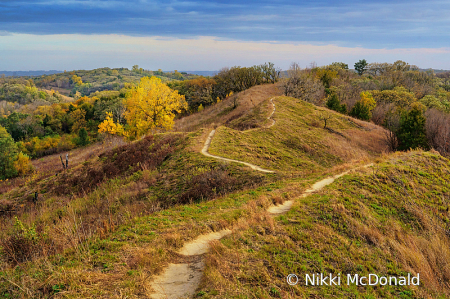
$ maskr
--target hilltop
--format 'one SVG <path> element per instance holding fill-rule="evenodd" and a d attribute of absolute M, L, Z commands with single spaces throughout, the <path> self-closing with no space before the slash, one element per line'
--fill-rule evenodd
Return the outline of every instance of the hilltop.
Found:
<path fill-rule="evenodd" d="M 288 126 L 292 126 L 291 137 L 302 138 L 320 136 L 307 152 L 301 149 L 294 153 L 292 145 L 276 138 L 268 141 L 276 143 L 276 150 L 268 145 L 273 157 L 277 156 L 274 150 L 279 151 L 280 156 L 291 155 L 279 168 L 257 155 L 252 156 L 252 148 L 236 150 L 256 164 L 264 162 L 276 172 L 264 174 L 238 163 L 225 163 L 201 154 L 200 150 L 211 128 L 208 120 L 202 128 L 184 133 L 166 133 L 114 148 L 95 145 L 71 154 L 75 162 L 66 173 L 59 172 L 58 156 L 48 156 L 34 162 L 39 174 L 19 183 L 0 197 L 3 209 L 9 208 L 11 217 L 17 214 L 24 228 L 13 227 L 9 217 L 4 218 L 1 224 L 5 242 L 26 242 L 7 237 L 6 232 L 19 229 L 19 236 L 25 237 L 27 233 L 36 232 L 36 241 L 11 247 L 13 243 L 3 243 L 6 260 L 12 265 L 19 263 L 25 272 L 17 276 L 12 268 L 4 268 L 3 276 L 12 281 L 27 280 L 26 292 L 38 297 L 75 294 L 84 298 L 99 295 L 113 298 L 119 289 L 132 297 L 152 292 L 150 287 L 142 280 L 143 276 L 160 273 L 166 264 L 178 258 L 174 251 L 187 241 L 203 233 L 233 226 L 252 217 L 253 213 L 249 207 L 255 204 L 265 206 L 297 196 L 302 189 L 325 174 L 336 173 L 355 164 L 355 159 L 366 160 L 379 156 L 384 149 L 373 145 L 373 140 L 360 138 L 357 134 L 381 138 L 383 130 L 373 125 L 355 120 L 293 98 L 276 96 L 277 90 L 274 85 L 263 85 L 235 95 L 242 107 L 253 101 L 254 106 L 232 119 L 226 117 L 232 113 L 235 99 L 231 97 L 199 113 L 197 119 L 208 119 L 212 112 L 208 109 L 218 109 L 224 123 L 216 122 L 217 132 L 210 147 L 216 154 L 226 156 L 229 150 L 221 151 L 218 141 L 232 134 L 247 134 L 256 138 L 260 133 L 263 139 L 272 134 L 281 135 Z M 355 153 L 346 155 L 332 150 L 321 156 L 322 150 L 331 146 L 328 142 L 345 148 L 351 145 Z M 311 124 L 317 113 L 329 113 L 333 118 L 326 130 L 321 123 Z M 8 283 L 1 285 L 3 294 L 21 294 L 22 290 Z M 273 116 L 276 124 L 267 129 L 267 118 L 272 112 L 271 98 L 277 109 Z M 31 196 L 35 190 L 39 192 L 39 201 L 33 205 Z M 300 159 L 306 165 L 323 166 L 306 168 L 301 171 Z M 41 272 L 41 279 L 30 278 Z M 264 90 L 268 91 L 268 97 L 263 97 Z M 21 263 L 32 259 L 34 263 Z M 239 124 L 247 124 L 251 118 L 251 126 Z"/>

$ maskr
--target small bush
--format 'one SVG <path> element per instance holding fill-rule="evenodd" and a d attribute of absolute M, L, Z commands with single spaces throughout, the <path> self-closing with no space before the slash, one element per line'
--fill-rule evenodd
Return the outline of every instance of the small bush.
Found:
<path fill-rule="evenodd" d="M 47 237 L 44 233 L 38 231 L 34 225 L 29 227 L 25 226 L 16 216 L 14 227 L 11 233 L 0 241 L 1 252 L 4 259 L 8 262 L 14 265 L 24 262 L 33 260 L 35 258 L 43 254 L 44 252 L 48 254 L 54 253 L 55 246 L 52 240 Z"/>
<path fill-rule="evenodd" d="M 22 176 L 25 175 L 30 172 L 33 171 L 33 166 L 32 166 L 30 158 L 27 155 L 20 152 L 17 157 L 17 159 L 14 163 L 14 166 L 17 171 L 18 175 Z"/>
<path fill-rule="evenodd" d="M 216 195 L 225 194 L 231 191 L 233 191 L 238 182 L 236 178 L 229 175 L 226 171 L 222 170 L 212 170 L 193 177 L 189 185 L 192 186 L 189 190 L 181 195 L 178 202 L 185 204 L 184 203 L 194 202 L 203 200 L 207 200 L 212 198 Z"/>

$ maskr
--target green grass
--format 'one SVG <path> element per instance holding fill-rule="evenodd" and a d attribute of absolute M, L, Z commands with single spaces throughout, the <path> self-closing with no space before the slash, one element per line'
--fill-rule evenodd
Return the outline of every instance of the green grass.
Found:
<path fill-rule="evenodd" d="M 353 159 L 360 159 L 367 154 L 367 150 L 352 144 L 350 139 L 331 133 L 323 128 L 323 123 L 319 120 L 320 116 L 327 114 L 332 115 L 332 119 L 328 121 L 328 127 L 345 134 L 349 130 L 356 130 L 354 124 L 345 117 L 336 113 L 324 110 L 306 102 L 287 97 L 278 97 L 274 100 L 276 111 L 272 118 L 276 120 L 275 125 L 269 128 L 264 128 L 242 132 L 228 127 L 222 126 L 217 129 L 209 150 L 211 154 L 248 162 L 267 169 L 297 173 L 312 172 L 318 169 L 323 170 L 343 163 Z M 353 154 L 348 156 L 349 151 Z"/>
<path fill-rule="evenodd" d="M 344 176 L 318 193 L 296 200 L 292 209 L 284 215 L 277 217 L 275 224 L 268 224 L 262 221 L 253 225 L 246 231 L 238 232 L 223 239 L 208 255 L 204 283 L 201 289 L 205 294 L 204 298 L 277 298 L 270 289 L 278 289 L 282 298 L 329 298 L 448 298 L 449 291 L 445 283 L 449 279 L 450 241 L 446 233 L 450 200 L 448 185 L 450 178 L 450 161 L 438 155 L 424 152 L 411 152 L 393 156 L 387 161 L 364 171 Z M 358 287 L 345 285 L 329 287 L 305 286 L 304 277 L 310 273 L 334 273 L 366 275 L 370 273 L 399 276 L 420 273 L 421 287 L 388 286 L 378 287 Z M 301 280 L 298 286 L 289 286 L 285 279 L 289 273 L 296 273 Z M 424 177 L 420 173 L 429 174 Z"/>

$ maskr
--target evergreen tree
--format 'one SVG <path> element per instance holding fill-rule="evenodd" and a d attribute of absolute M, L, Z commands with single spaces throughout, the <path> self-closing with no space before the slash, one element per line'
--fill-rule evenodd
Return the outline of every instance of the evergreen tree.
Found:
<path fill-rule="evenodd" d="M 328 98 L 328 99 L 326 103 L 327 108 L 344 114 L 347 113 L 347 109 L 345 104 L 341 104 L 339 99 L 337 95 L 335 93 L 331 93 L 331 94 Z"/>
<path fill-rule="evenodd" d="M 11 136 L 4 127 L 0 126 L 0 180 L 2 180 L 13 177 L 17 176 L 17 171 L 15 167 L 14 168 L 14 163 L 17 159 L 17 155 L 18 151 L 16 144 Z"/>
<path fill-rule="evenodd" d="M 365 59 L 361 59 L 363 60 L 360 60 L 354 64 L 354 67 L 356 71 L 359 75 L 362 75 L 366 70 L 368 64 L 366 60 Z"/>
<path fill-rule="evenodd" d="M 416 148 L 429 149 L 426 136 L 426 131 L 425 127 L 426 119 L 422 112 L 426 109 L 424 105 L 418 102 L 411 104 L 411 109 L 407 112 L 403 113 L 400 120 L 400 124 L 397 136 L 398 136 L 399 145 L 398 150 L 407 150 L 411 148 L 414 149 Z"/>
<path fill-rule="evenodd" d="M 85 146 L 89 144 L 90 140 L 89 139 L 88 133 L 85 128 L 81 128 L 78 133 L 78 136 L 76 141 L 77 145 L 81 146 Z"/>
<path fill-rule="evenodd" d="M 361 99 L 355 104 L 350 112 L 350 115 L 357 118 L 368 121 L 371 119 L 372 115 L 371 111 L 376 107 L 376 102 L 373 98 L 372 94 L 370 92 L 366 91 L 367 92 L 362 92 L 360 95 Z"/>

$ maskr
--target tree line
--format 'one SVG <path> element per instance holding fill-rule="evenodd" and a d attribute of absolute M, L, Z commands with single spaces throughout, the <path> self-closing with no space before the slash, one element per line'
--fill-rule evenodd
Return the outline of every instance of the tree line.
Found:
<path fill-rule="evenodd" d="M 280 79 L 281 69 L 275 67 L 273 63 L 267 61 L 267 63 L 250 67 L 244 67 L 236 66 L 229 68 L 223 68 L 214 76 L 210 78 L 201 77 L 189 80 L 174 82 L 169 82 L 168 86 L 177 91 L 182 95 L 184 95 L 188 104 L 188 108 L 187 112 L 193 112 L 198 111 L 199 107 L 203 108 L 224 99 L 232 93 L 236 93 L 250 88 L 257 85 L 268 83 L 275 83 Z"/>
<path fill-rule="evenodd" d="M 393 63 L 369 63 L 363 59 L 354 64 L 355 71 L 349 69 L 347 64 L 337 62 L 323 67 L 313 67 L 302 69 L 296 63 L 292 64 L 288 72 L 288 78 L 283 84 L 285 95 L 296 97 L 363 120 L 371 121 L 388 129 L 385 140 L 390 150 L 405 150 L 411 148 L 421 148 L 426 149 L 433 148 L 446 155 L 450 154 L 450 144 L 448 140 L 450 136 L 450 72 L 435 74 L 432 70 L 424 71 L 415 66 L 399 60 Z"/>

